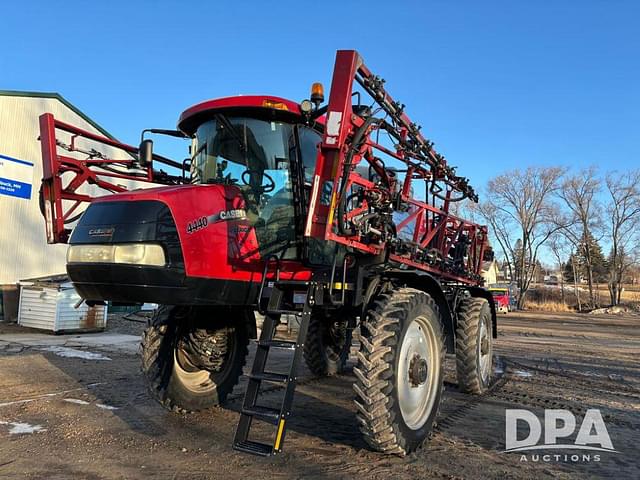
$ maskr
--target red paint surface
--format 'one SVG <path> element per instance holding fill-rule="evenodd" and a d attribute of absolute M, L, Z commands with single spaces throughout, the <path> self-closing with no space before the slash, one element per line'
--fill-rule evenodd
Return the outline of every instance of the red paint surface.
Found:
<path fill-rule="evenodd" d="M 255 231 L 249 219 L 234 219 L 209 223 L 205 227 L 191 233 L 187 232 L 188 224 L 202 218 L 228 210 L 246 209 L 245 201 L 238 187 L 221 185 L 183 185 L 171 187 L 166 186 L 123 193 L 97 198 L 93 202 L 156 200 L 168 205 L 176 224 L 183 252 L 187 276 L 217 279 L 249 281 L 261 281 L 264 264 L 258 250 L 258 243 Z M 310 271 L 304 268 L 300 262 L 284 261 L 281 264 L 281 278 L 306 280 L 310 278 Z"/>
<path fill-rule="evenodd" d="M 244 107 L 253 108 L 257 107 L 271 110 L 275 109 L 264 105 L 265 101 L 276 103 L 280 103 L 286 106 L 286 110 L 279 110 L 288 112 L 295 115 L 302 116 L 299 104 L 290 100 L 275 96 L 259 95 L 250 95 L 246 96 L 242 96 L 226 97 L 204 101 L 193 106 L 184 111 L 180 116 L 178 123 L 179 128 L 186 121 L 195 115 L 209 111 L 220 109 Z"/>

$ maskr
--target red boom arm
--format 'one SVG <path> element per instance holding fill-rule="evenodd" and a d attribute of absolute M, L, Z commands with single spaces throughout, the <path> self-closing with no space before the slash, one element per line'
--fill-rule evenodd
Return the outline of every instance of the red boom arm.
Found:
<path fill-rule="evenodd" d="M 121 180 L 162 184 L 176 184 L 180 177 L 175 177 L 153 169 L 152 165 L 142 166 L 138 163 L 138 148 L 81 129 L 55 119 L 51 113 L 40 115 L 40 136 L 43 164 L 43 176 L 41 196 L 41 204 L 46 222 L 47 243 L 67 243 L 71 229 L 66 227 L 79 217 L 78 207 L 83 203 L 92 201 L 95 197 L 78 191 L 83 184 L 95 185 L 101 189 L 113 193 L 127 191 L 126 187 L 115 182 Z M 103 145 L 121 150 L 130 158 L 122 159 L 109 159 L 93 148 L 89 150 L 80 148 L 76 143 L 79 138 L 98 146 Z M 56 138 L 57 130 L 71 134 L 71 142 L 67 145 Z M 178 168 L 182 168 L 182 164 L 154 155 L 154 160 Z M 86 155 L 87 158 L 80 159 L 58 153 L 59 148 L 72 153 Z"/>
<path fill-rule="evenodd" d="M 383 87 L 384 80 L 372 74 L 356 51 L 338 51 L 336 59 L 326 119 L 325 131 L 318 155 L 305 231 L 305 235 L 336 242 L 370 254 L 388 253 L 392 261 L 436 274 L 444 279 L 469 284 L 479 284 L 483 260 L 488 249 L 487 228 L 461 219 L 449 213 L 451 202 L 467 198 L 477 202 L 477 196 L 465 178 L 456 176 L 455 171 L 420 133 L 418 128 L 404 112 L 404 106 L 393 100 Z M 385 118 L 374 118 L 371 111 L 354 112 L 352 104 L 354 79 L 372 99 Z M 405 180 L 399 180 L 377 155 L 381 155 L 404 164 Z M 419 201 L 410 197 L 414 180 L 424 180 L 427 200 L 432 193 L 431 202 Z M 354 169 L 364 158 L 378 177 L 376 182 L 365 179 Z M 372 139 L 372 132 L 387 132 L 395 144 L 395 152 Z M 392 219 L 397 214 L 407 215 L 401 220 Z M 441 200 L 441 207 L 436 207 L 436 199 Z M 403 232 L 409 233 L 401 240 Z"/>

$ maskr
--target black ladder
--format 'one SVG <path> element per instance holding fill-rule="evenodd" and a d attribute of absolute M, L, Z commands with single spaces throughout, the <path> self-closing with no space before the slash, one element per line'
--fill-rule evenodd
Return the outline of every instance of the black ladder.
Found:
<path fill-rule="evenodd" d="M 233 449 L 261 456 L 275 455 L 281 452 L 286 431 L 286 423 L 291 412 L 298 366 L 302 358 L 302 354 L 312 309 L 315 303 L 318 290 L 318 283 L 310 281 L 285 281 L 275 280 L 273 285 L 265 313 L 264 321 L 245 395 L 240 417 L 233 443 Z M 300 327 L 296 342 L 273 339 L 281 314 L 301 314 Z M 294 351 L 288 374 L 269 372 L 265 371 L 269 352 L 271 348 L 290 350 Z M 257 403 L 263 382 L 285 385 L 284 394 L 279 409 L 262 406 Z M 273 444 L 269 444 L 248 440 L 253 419 L 270 423 L 276 427 Z M 304 303 L 296 302 L 304 298 Z"/>

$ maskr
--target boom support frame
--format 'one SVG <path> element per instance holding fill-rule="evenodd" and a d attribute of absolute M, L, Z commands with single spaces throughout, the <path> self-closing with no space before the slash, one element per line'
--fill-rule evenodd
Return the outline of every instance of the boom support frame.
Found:
<path fill-rule="evenodd" d="M 432 273 L 446 280 L 475 285 L 483 283 L 480 275 L 483 259 L 490 257 L 486 227 L 462 219 L 450 213 L 452 203 L 466 198 L 477 202 L 478 198 L 467 179 L 456 175 L 455 170 L 433 148 L 433 143 L 423 137 L 418 126 L 404 113 L 404 105 L 397 102 L 386 92 L 383 80 L 370 71 L 356 51 L 342 50 L 337 53 L 322 142 L 318 154 L 305 229 L 306 236 L 335 242 L 372 255 L 388 254 L 388 259 L 398 264 Z M 374 118 L 370 107 L 353 109 L 354 79 L 372 99 L 378 111 L 384 114 L 383 118 Z M 399 181 L 395 171 L 386 168 L 379 154 L 403 163 L 404 180 Z M 426 202 L 411 197 L 413 183 L 418 180 L 425 181 Z M 373 133 L 385 131 L 394 142 L 395 151 L 373 139 Z M 364 159 L 375 178 L 364 178 L 355 168 Z M 401 213 L 407 216 L 396 223 L 393 216 Z M 409 233 L 402 239 L 402 232 Z"/>
<path fill-rule="evenodd" d="M 184 177 L 170 175 L 163 171 L 154 170 L 153 164 L 142 166 L 138 158 L 139 149 L 104 136 L 95 134 L 58 120 L 50 112 L 39 116 L 41 150 L 43 162 L 43 175 L 41 195 L 41 208 L 45 217 L 47 242 L 51 244 L 56 243 L 66 243 L 71 232 L 67 225 L 74 222 L 80 215 L 79 207 L 84 203 L 90 202 L 96 197 L 86 193 L 82 193 L 78 190 L 85 184 L 94 185 L 110 193 L 124 192 L 130 189 L 116 182 L 120 180 L 166 185 L 180 184 Z M 112 147 L 122 151 L 129 158 L 117 159 L 106 158 L 104 154 L 94 148 L 88 149 L 78 146 L 78 139 L 83 139 L 91 144 Z M 172 160 L 153 154 L 153 160 L 168 166 L 184 170 L 183 165 Z M 62 143 L 57 137 L 57 130 L 71 134 L 71 140 L 69 144 Z M 59 153 L 60 148 L 72 154 L 80 154 L 87 157 L 82 159 Z"/>

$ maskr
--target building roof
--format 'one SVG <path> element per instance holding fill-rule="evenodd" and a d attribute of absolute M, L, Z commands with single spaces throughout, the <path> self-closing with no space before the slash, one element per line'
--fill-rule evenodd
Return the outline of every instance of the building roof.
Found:
<path fill-rule="evenodd" d="M 48 98 L 55 99 L 59 101 L 95 128 L 102 134 L 111 139 L 116 140 L 115 137 L 98 124 L 60 94 L 56 92 L 40 92 L 28 91 L 6 90 L 0 90 L 0 96 L 30 97 L 31 98 Z"/>

